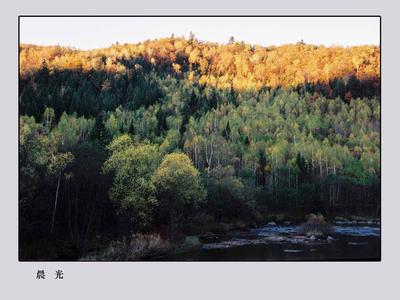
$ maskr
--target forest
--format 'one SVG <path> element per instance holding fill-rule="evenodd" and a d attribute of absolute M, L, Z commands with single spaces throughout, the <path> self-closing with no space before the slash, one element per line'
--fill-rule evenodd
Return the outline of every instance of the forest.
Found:
<path fill-rule="evenodd" d="M 381 208 L 380 147 L 381 113 L 380 46 L 329 47 L 306 44 L 302 41 L 293 44 L 265 47 L 236 41 L 232 36 L 226 44 L 199 41 L 192 33 L 189 38 L 170 37 L 133 44 L 114 44 L 107 48 L 84 50 L 55 46 L 19 45 L 19 256 L 21 260 L 73 260 L 85 258 L 113 244 L 124 243 L 129 236 L 161 243 L 166 240 L 176 244 L 190 236 L 236 228 L 246 228 L 271 221 L 302 220 L 309 213 L 319 213 L 328 218 L 353 215 L 379 217 Z"/>

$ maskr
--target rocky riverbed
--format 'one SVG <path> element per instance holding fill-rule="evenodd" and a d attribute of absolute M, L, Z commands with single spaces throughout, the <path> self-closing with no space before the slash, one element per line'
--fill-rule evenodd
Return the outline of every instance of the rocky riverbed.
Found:
<path fill-rule="evenodd" d="M 308 236 L 301 234 L 301 226 L 287 222 L 280 224 L 272 222 L 261 227 L 245 231 L 219 235 L 209 233 L 200 237 L 202 244 L 198 249 L 184 253 L 177 254 L 167 257 L 166 260 L 204 260 L 208 261 L 223 260 L 231 261 L 242 260 L 363 260 L 380 260 L 380 224 L 375 220 L 367 222 L 337 221 L 331 227 L 331 233 L 323 238 L 318 238 L 314 236 Z"/>

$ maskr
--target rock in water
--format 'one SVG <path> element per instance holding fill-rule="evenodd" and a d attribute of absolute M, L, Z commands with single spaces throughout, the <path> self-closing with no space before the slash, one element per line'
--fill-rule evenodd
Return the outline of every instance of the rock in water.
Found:
<path fill-rule="evenodd" d="M 284 252 L 287 253 L 298 253 L 303 252 L 303 250 L 291 249 L 285 249 Z"/>

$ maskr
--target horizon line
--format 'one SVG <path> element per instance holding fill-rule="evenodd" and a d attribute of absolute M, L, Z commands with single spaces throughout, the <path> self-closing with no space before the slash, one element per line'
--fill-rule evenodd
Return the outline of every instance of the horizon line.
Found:
<path fill-rule="evenodd" d="M 44 43 L 40 44 L 28 42 L 20 41 L 19 39 L 19 47 L 22 45 L 34 46 L 43 47 L 60 47 L 69 49 L 77 51 L 92 51 L 102 49 L 106 49 L 111 48 L 116 46 L 135 45 L 139 45 L 148 42 L 152 42 L 162 40 L 172 39 L 189 41 L 190 39 L 183 36 L 181 37 L 170 37 L 166 36 L 156 38 L 143 40 L 138 42 L 124 42 L 116 41 L 106 46 L 95 47 L 86 49 L 71 45 L 63 44 L 56 44 Z M 296 42 L 277 44 L 266 44 L 252 43 L 244 41 L 236 41 L 232 44 L 242 44 L 249 45 L 253 47 L 259 47 L 266 48 L 275 47 L 292 46 L 301 43 L 306 46 L 311 46 L 331 48 L 341 48 L 364 47 L 377 47 L 381 48 L 381 44 L 368 43 L 364 44 L 348 45 L 332 43 L 333 44 L 326 44 L 322 43 L 318 44 L 303 42 L 305 41 L 301 40 Z M 216 41 L 206 40 L 202 40 L 195 38 L 194 40 L 200 44 L 211 44 L 217 46 L 230 46 L 229 42 L 222 43 Z"/>

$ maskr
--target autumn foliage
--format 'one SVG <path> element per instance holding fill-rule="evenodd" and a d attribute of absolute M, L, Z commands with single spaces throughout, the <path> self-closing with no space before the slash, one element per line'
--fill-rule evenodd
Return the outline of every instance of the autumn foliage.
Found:
<path fill-rule="evenodd" d="M 56 46 L 46 47 L 22 44 L 20 48 L 20 74 L 23 76 L 41 68 L 45 63 L 50 70 L 57 70 L 76 69 L 86 71 L 92 70 L 123 74 L 140 71 L 143 67 L 174 75 L 178 77 L 184 77 L 202 84 L 222 89 L 231 88 L 236 90 L 283 87 L 295 87 L 307 84 L 323 84 L 328 85 L 332 80 L 340 78 L 347 82 L 353 76 L 360 81 L 369 81 L 375 85 L 379 85 L 380 75 L 380 50 L 379 46 L 330 47 L 310 45 L 302 43 L 265 47 L 238 42 L 225 45 L 203 42 L 194 39 L 172 38 L 166 38 L 135 44 L 114 45 L 107 48 L 84 51 Z M 137 62 L 132 67 L 131 62 Z"/>

